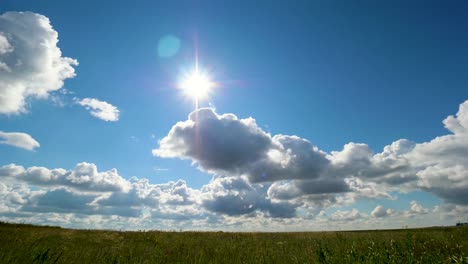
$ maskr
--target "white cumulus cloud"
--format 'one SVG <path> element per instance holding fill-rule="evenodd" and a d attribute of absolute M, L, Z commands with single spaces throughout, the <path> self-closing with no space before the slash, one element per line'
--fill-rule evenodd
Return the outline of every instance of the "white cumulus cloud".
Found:
<path fill-rule="evenodd" d="M 30 12 L 6 12 L 0 16 L 0 114 L 14 114 L 26 111 L 27 98 L 47 98 L 50 92 L 61 89 L 64 84 L 64 80 L 75 76 L 74 66 L 78 65 L 77 61 L 67 57 L 63 57 L 60 48 L 57 46 L 58 42 L 58 34 L 52 27 L 48 18 L 42 15 Z"/>
<path fill-rule="evenodd" d="M 28 168 L 14 164 L 5 165 L 0 167 L 0 180 L 5 184 L 0 184 L 0 198 L 3 196 L 8 199 L 0 203 L 0 216 L 2 206 L 8 208 L 9 212 L 22 213 L 72 213 L 92 215 L 117 215 L 125 217 L 140 217 L 144 208 L 155 218 L 177 219 L 201 217 L 206 211 L 201 208 L 200 191 L 188 187 L 183 180 L 159 184 L 152 184 L 146 179 L 132 178 L 128 180 L 119 175 L 116 169 L 100 172 L 95 164 L 84 162 L 80 162 L 72 170 L 66 170 L 61 168 L 51 169 L 44 167 L 33 166 Z M 15 188 L 11 186 L 25 186 L 21 189 Z M 34 187 L 35 191 L 31 191 Z"/>
<path fill-rule="evenodd" d="M 392 209 L 389 209 L 385 210 L 385 208 L 383 206 L 379 205 L 377 206 L 376 206 L 374 210 L 371 212 L 371 216 L 375 218 L 381 218 L 389 216 L 395 213 L 396 212 Z"/>
<path fill-rule="evenodd" d="M 105 121 L 118 121 L 119 119 L 119 112 L 118 108 L 109 103 L 93 98 L 85 98 L 77 101 L 78 104 L 84 107 L 95 117 L 101 119 Z"/>
<path fill-rule="evenodd" d="M 365 215 L 357 210 L 358 209 L 351 209 L 353 210 L 345 211 L 339 210 L 332 214 L 330 218 L 330 220 L 335 221 L 341 221 L 346 222 L 351 221 L 355 221 L 366 217 L 366 215 Z"/>

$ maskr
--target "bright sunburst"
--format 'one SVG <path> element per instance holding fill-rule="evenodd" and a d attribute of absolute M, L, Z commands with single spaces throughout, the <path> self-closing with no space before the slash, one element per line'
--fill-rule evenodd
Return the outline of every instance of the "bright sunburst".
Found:
<path fill-rule="evenodd" d="M 184 93 L 188 96 L 196 100 L 205 98 L 209 95 L 210 91 L 214 86 L 214 82 L 211 81 L 208 75 L 201 72 L 196 70 L 184 78 L 180 85 L 180 88 L 183 89 Z"/>

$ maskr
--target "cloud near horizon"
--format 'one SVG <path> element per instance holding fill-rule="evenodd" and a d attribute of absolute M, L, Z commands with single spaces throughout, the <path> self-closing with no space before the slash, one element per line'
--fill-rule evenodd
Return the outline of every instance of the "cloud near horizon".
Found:
<path fill-rule="evenodd" d="M 26 112 L 28 100 L 36 98 L 43 99 L 47 98 L 51 92 L 61 89 L 64 84 L 64 80 L 75 76 L 74 66 L 78 65 L 77 60 L 62 56 L 61 50 L 57 47 L 58 39 L 58 34 L 52 27 L 48 18 L 42 15 L 30 12 L 7 12 L 0 15 L 0 114 L 17 114 Z"/>
<path fill-rule="evenodd" d="M 77 164 L 72 170 L 66 170 L 61 168 L 51 169 L 33 166 L 28 168 L 13 164 L 3 165 L 0 169 L 0 220 L 19 221 L 40 224 L 55 224 L 63 226 L 89 228 L 91 223 L 94 228 L 139 229 L 177 229 L 181 228 L 205 230 L 237 230 L 241 229 L 278 231 L 287 228 L 308 228 L 334 229 L 346 227 L 354 229 L 382 225 L 382 220 L 393 226 L 408 223 L 413 218 L 416 224 L 422 216 L 431 219 L 442 217 L 455 217 L 468 212 L 468 207 L 450 204 L 439 205 L 432 208 L 426 208 L 412 200 L 407 211 L 397 211 L 377 206 L 370 214 L 356 210 L 338 210 L 328 215 L 325 211 L 331 204 L 313 207 L 305 203 L 300 205 L 273 201 L 266 194 L 268 185 L 250 183 L 246 177 L 215 177 L 199 190 L 188 187 L 185 181 L 181 180 L 157 184 L 151 184 L 148 179 L 134 177 L 127 179 L 119 175 L 116 169 L 99 172 L 95 164 L 83 162 Z"/>
<path fill-rule="evenodd" d="M 169 213 L 173 210 L 181 210 L 185 207 L 198 203 L 198 191 L 188 188 L 183 180 L 161 184 L 150 184 L 147 179 L 132 178 L 128 180 L 119 175 L 116 169 L 103 172 L 99 172 L 95 164 L 83 162 L 77 164 L 73 170 L 66 170 L 61 168 L 53 169 L 35 166 L 27 168 L 15 164 L 11 164 L 0 167 L 0 175 L 5 190 L 9 186 L 22 186 L 19 191 L 10 192 L 20 203 L 10 204 L 10 211 L 17 213 L 32 212 L 39 212 L 72 213 L 92 215 L 117 215 L 127 217 L 139 217 L 142 209 L 147 207 L 152 214 L 157 209 L 159 213 Z M 9 206 L 4 204 L 4 208 Z"/>
<path fill-rule="evenodd" d="M 182 180 L 153 184 L 147 179 L 134 177 L 127 179 L 118 174 L 116 169 L 100 172 L 95 164 L 85 162 L 79 163 L 71 170 L 31 166 L 27 168 L 14 164 L 0 166 L 0 197 L 0 218 L 31 220 L 32 214 L 44 214 L 46 218 L 54 217 L 62 220 L 72 214 L 75 219 L 108 221 L 109 217 L 117 217 L 122 221 L 135 221 L 148 224 L 158 221 L 161 225 L 204 229 L 222 227 L 226 229 L 240 227 L 263 229 L 267 227 L 301 226 L 303 220 L 312 220 L 313 225 L 329 228 L 333 226 L 378 225 L 385 220 L 390 226 L 424 218 L 429 222 L 446 217 L 453 218 L 468 211 L 468 161 L 467 127 L 468 101 L 461 104 L 456 115 L 447 117 L 443 122 L 450 133 L 420 144 L 403 139 L 396 141 L 387 146 L 379 153 L 375 153 L 364 143 L 347 143 L 341 151 L 324 152 L 307 140 L 296 136 L 270 135 L 259 128 L 253 118 L 241 119 L 232 114 L 218 114 L 212 109 L 200 109 L 191 113 L 186 121 L 178 122 L 159 143 L 159 148 L 153 150 L 153 154 L 159 157 L 189 159 L 201 170 L 212 175 L 212 180 L 199 189 L 191 188 Z M 399 199 L 394 195 L 414 191 L 427 191 L 439 197 L 446 203 L 425 209 L 418 201 L 412 201 L 405 212 L 379 206 L 370 212 L 337 209 L 351 207 L 357 201 L 364 199 Z M 104 227 L 109 227 L 109 223 L 101 222 Z M 62 225 L 68 224 L 57 220 Z"/>

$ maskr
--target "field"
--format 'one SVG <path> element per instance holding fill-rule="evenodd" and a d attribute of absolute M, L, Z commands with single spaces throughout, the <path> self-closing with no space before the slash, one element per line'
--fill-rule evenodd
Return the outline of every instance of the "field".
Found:
<path fill-rule="evenodd" d="M 239 233 L 217 232 L 161 232 L 157 231 L 139 232 L 130 232 L 64 229 L 56 227 L 44 227 L 28 225 L 0 223 L 0 263 L 468 263 L 468 227 L 458 227 L 376 231 L 279 233 Z"/>

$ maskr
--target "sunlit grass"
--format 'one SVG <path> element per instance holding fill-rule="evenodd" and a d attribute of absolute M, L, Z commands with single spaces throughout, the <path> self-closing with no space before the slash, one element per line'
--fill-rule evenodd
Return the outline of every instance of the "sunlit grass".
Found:
<path fill-rule="evenodd" d="M 133 232 L 73 230 L 49 227 L 40 227 L 28 225 L 0 224 L 0 263 L 176 263 L 180 262 L 185 263 L 468 263 L 468 228 L 441 228 L 383 231 L 287 233 L 237 233 L 215 232 Z"/>

